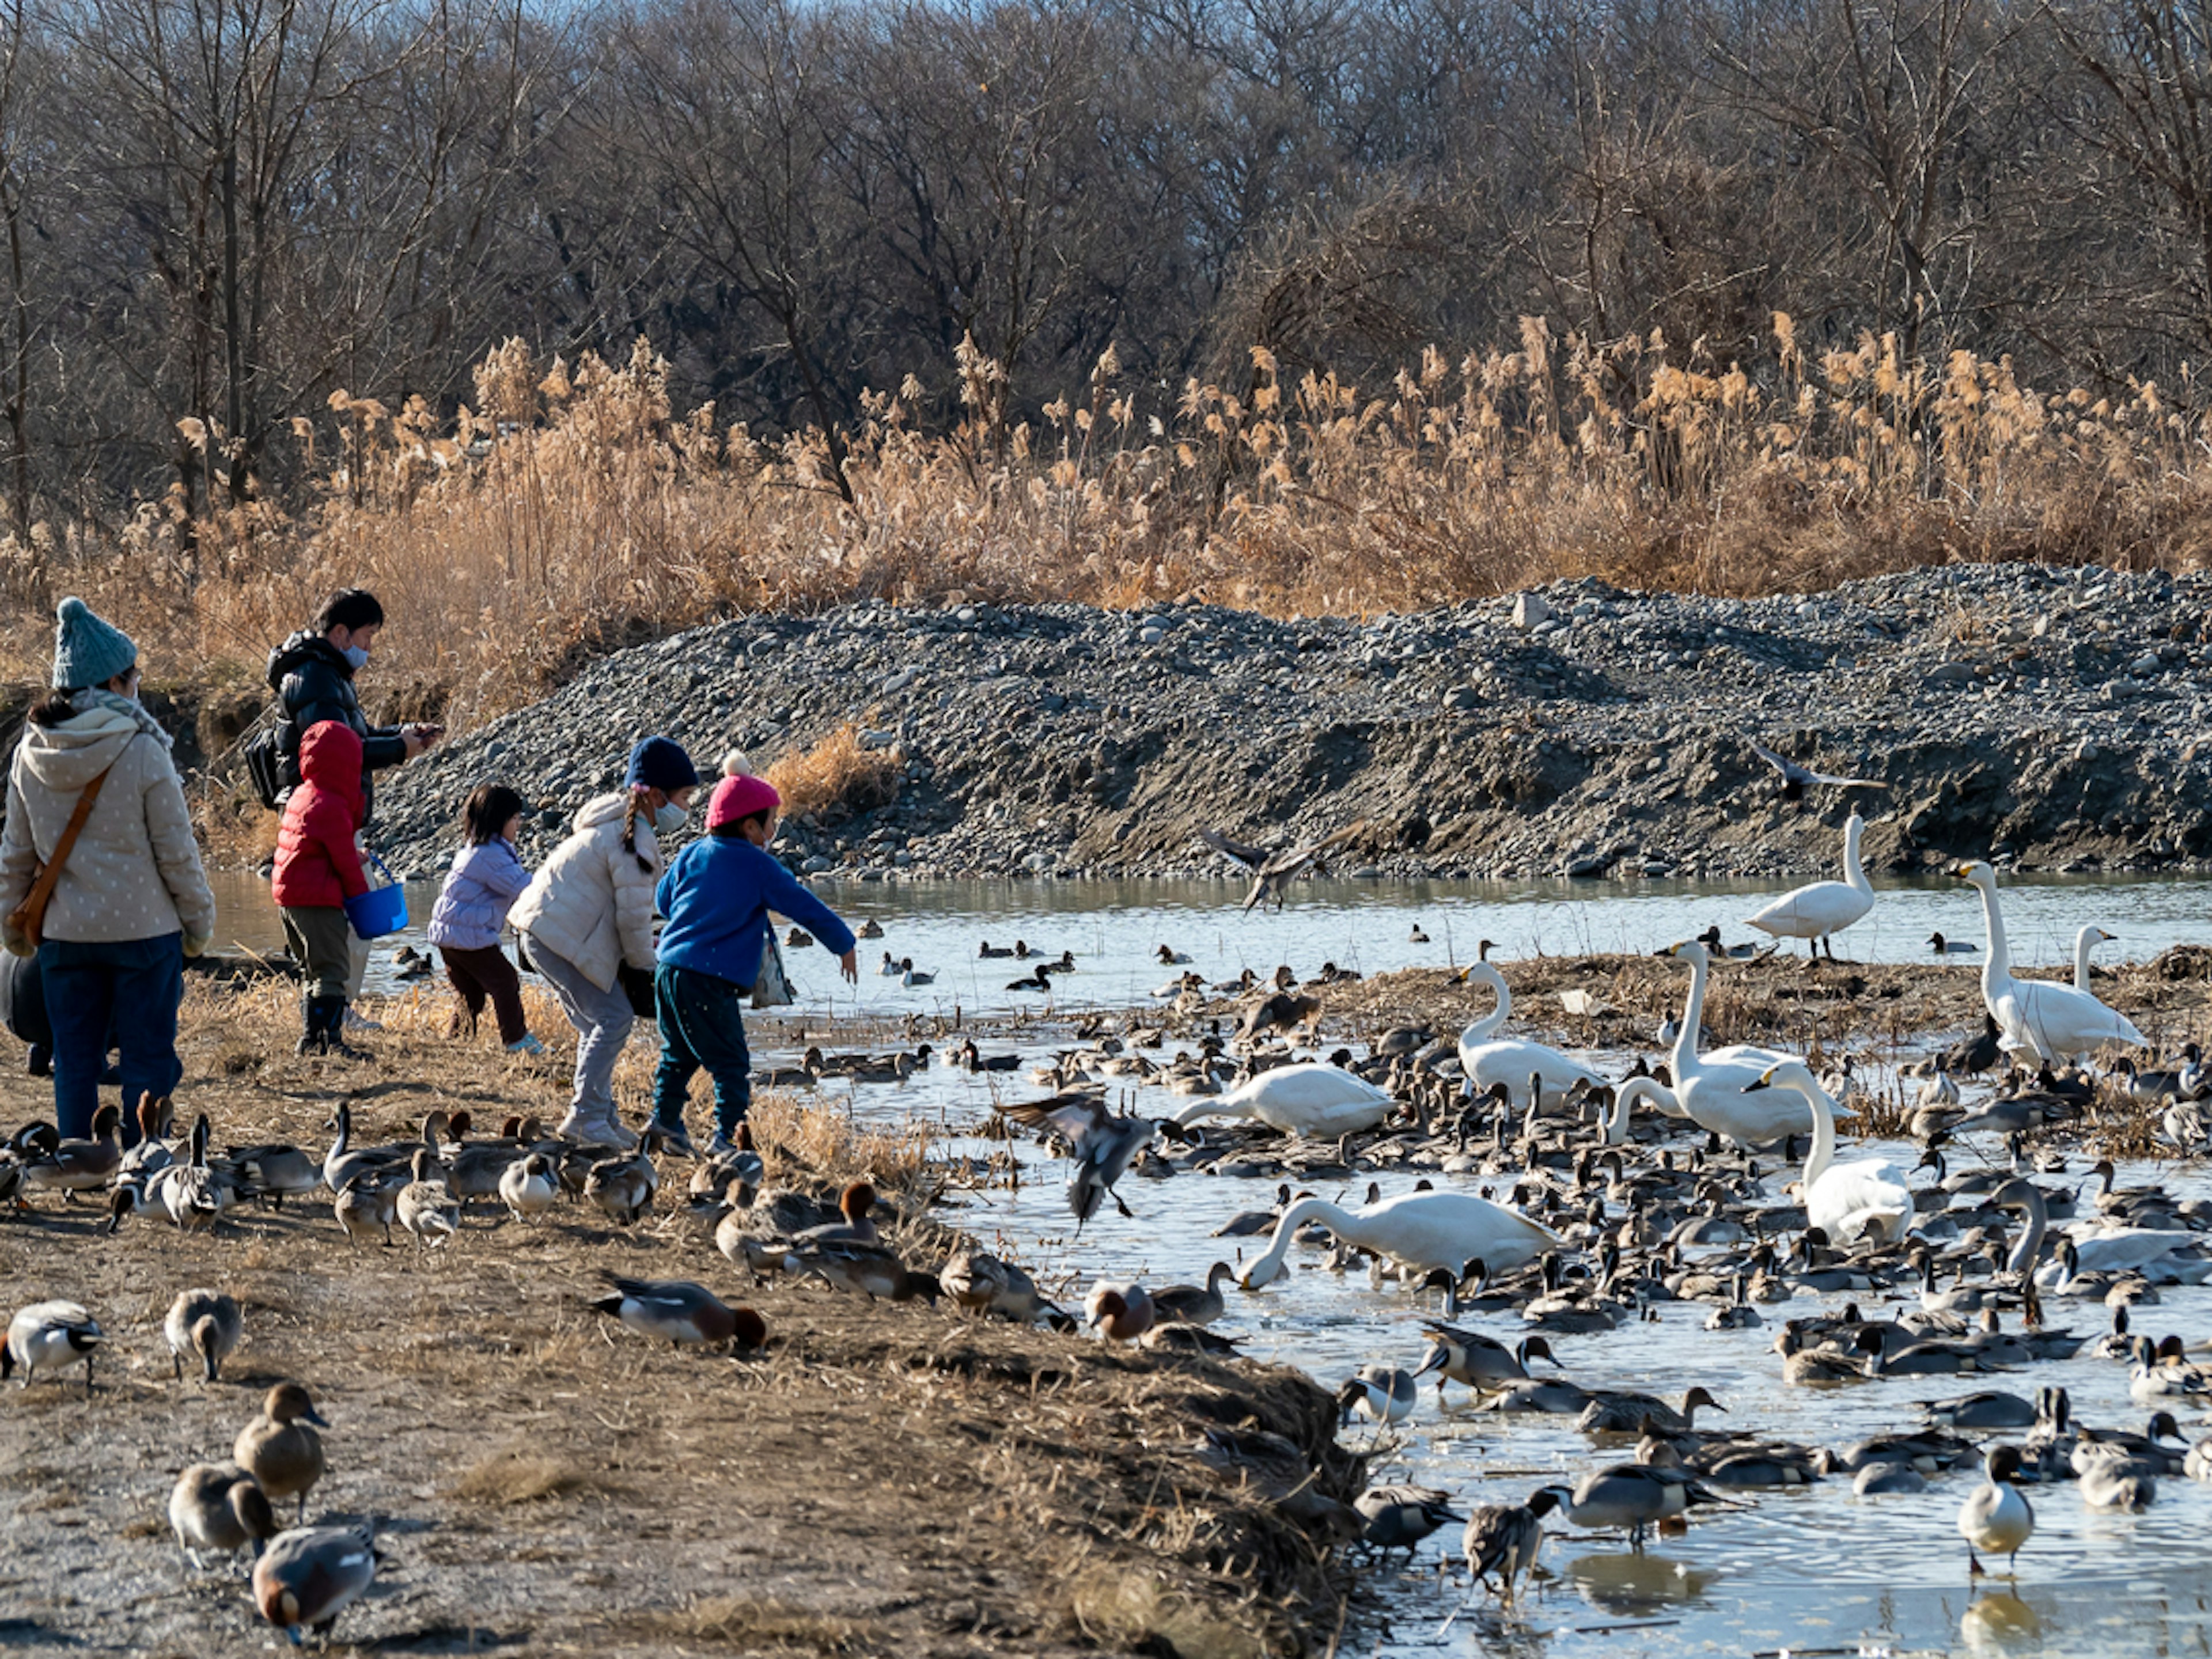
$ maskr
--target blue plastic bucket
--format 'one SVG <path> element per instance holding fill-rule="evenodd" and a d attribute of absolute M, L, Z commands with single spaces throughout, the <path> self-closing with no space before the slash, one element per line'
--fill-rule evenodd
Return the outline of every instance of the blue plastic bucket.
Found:
<path fill-rule="evenodd" d="M 344 900 L 344 908 L 353 932 L 365 941 L 403 931 L 409 924 L 409 916 L 404 887 L 397 882 L 380 859 L 372 853 L 365 855 L 366 860 L 388 884 Z"/>

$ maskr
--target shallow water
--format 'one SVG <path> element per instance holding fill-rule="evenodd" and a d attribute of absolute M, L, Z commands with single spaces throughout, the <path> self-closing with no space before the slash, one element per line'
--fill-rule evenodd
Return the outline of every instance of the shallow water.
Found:
<path fill-rule="evenodd" d="M 1513 1623 L 1437 1577 L 1460 1529 L 1449 1526 L 1425 1545 L 1412 1569 L 1375 1575 L 1388 1635 L 1368 1627 L 1356 1645 L 1382 1654 L 1507 1651 L 1553 1656 L 1993 1651 L 2080 1656 L 2212 1652 L 2212 1564 L 2203 1547 L 2212 1489 L 2171 1480 L 2145 1516 L 2107 1516 L 2087 1510 L 2071 1484 L 2028 1489 L 2039 1522 L 2017 1578 L 1971 1589 L 1954 1516 L 1979 1471 L 1961 1468 L 1919 1497 L 1856 1499 L 1845 1479 L 1795 1492 L 1746 1494 L 1741 1509 L 1699 1511 L 1686 1533 L 1632 1553 L 1621 1540 L 1558 1528 L 1546 1546 L 1540 1592 Z M 1287 961 L 1309 974 L 1327 959 L 1367 972 L 1466 961 L 1486 936 L 1504 956 L 1652 949 L 1718 921 L 1730 939 L 1769 888 L 1567 883 L 1302 884 L 1281 914 L 1240 914 L 1241 888 L 1204 883 L 836 884 L 824 895 L 846 916 L 884 922 L 855 994 L 817 951 L 789 954 L 807 1024 L 838 1018 L 998 1014 L 1043 1003 L 1003 989 L 1022 965 L 975 957 L 981 939 L 1074 951 L 1080 969 L 1055 989 L 1058 1020 L 1014 1038 L 1029 1062 L 1048 1057 L 1074 1008 L 1136 1005 L 1176 971 L 1150 959 L 1167 942 L 1211 981 Z M 2082 1357 L 2002 1376 L 1899 1379 L 1828 1391 L 1784 1389 L 1771 1342 L 1783 1319 L 1850 1299 L 1800 1294 L 1748 1332 L 1705 1333 L 1706 1304 L 1662 1305 L 1657 1322 L 1552 1342 L 1575 1381 L 1671 1395 L 1701 1382 L 1727 1402 L 1726 1425 L 1827 1446 L 1917 1422 L 1913 1404 L 1997 1386 L 2026 1395 L 2046 1382 L 2069 1387 L 2081 1423 L 2141 1428 L 2124 1364 Z M 1025 1139 L 1020 1188 L 971 1194 L 955 1218 L 988 1243 L 995 1237 L 1076 1304 L 1094 1277 L 1134 1277 L 1149 1285 L 1200 1281 L 1224 1243 L 1206 1236 L 1233 1212 L 1269 1204 L 1275 1182 L 1191 1174 L 1123 1183 L 1134 1220 L 1107 1212 L 1074 1237 L 1063 1203 L 1064 1166 Z M 1565 1417 L 1478 1414 L 1455 1384 L 1440 1407 L 1431 1380 L 1373 1475 L 1442 1486 L 1466 1504 L 1501 1501 L 1633 1455 L 1628 1441 L 1592 1443 Z M 1237 1291 L 1222 1325 L 1255 1358 L 1296 1364 L 1332 1387 L 1364 1363 L 1419 1364 L 1422 1309 L 1403 1291 L 1321 1269 L 1316 1252 L 1293 1250 L 1287 1275 L 1256 1295 Z M 2051 880 L 2004 889 L 2015 956 L 2026 963 L 2065 960 L 2075 927 L 2093 920 L 2120 935 L 2105 958 L 2144 958 L 2176 942 L 2212 942 L 2212 882 Z M 993 1098 L 1034 1095 L 1024 1072 L 979 1077 L 936 1066 L 899 1086 L 825 1085 L 820 1093 L 869 1118 L 926 1117 L 961 1133 L 987 1120 Z M 1919 960 L 1930 931 L 1979 940 L 1979 909 L 1970 890 L 1949 883 L 1887 887 L 1872 917 L 1842 937 L 1847 957 Z M 226 884 L 224 937 L 267 950 L 276 933 L 264 889 L 245 878 Z M 2212 1288 L 2188 1288 L 2138 1313 L 2139 1330 L 2203 1337 Z M 933 987 L 908 988 L 868 969 L 885 948 L 939 975 Z M 2051 1323 L 2101 1333 L 2103 1306 L 2051 1300 Z M 2120 1176 L 2203 1194 L 2202 1171 L 2143 1166 Z M 762 1021 L 755 1041 L 765 1064 L 795 1058 L 775 1037 L 798 1024 Z M 1517 1316 L 1464 1316 L 1462 1322 L 1511 1342 L 1521 1334 Z M 1188 1102 L 1132 1086 L 1137 1109 L 1163 1115 Z M 1415 1172 L 1379 1177 L 1385 1194 L 1410 1188 Z M 986 1154 L 999 1144 L 955 1139 L 950 1148 Z M 434 894 L 410 894 L 418 925 Z M 1626 1055 L 1599 1055 L 1600 1069 L 1619 1073 Z"/>
<path fill-rule="evenodd" d="M 1056 1003 L 1119 1006 L 1139 1003 L 1185 968 L 1159 964 L 1154 953 L 1164 944 L 1211 981 L 1233 979 L 1248 968 L 1263 977 L 1285 962 L 1309 976 L 1328 961 L 1364 973 L 1466 963 L 1487 938 L 1501 958 L 1654 950 L 1717 924 L 1729 941 L 1756 939 L 1741 922 L 1780 890 L 1776 884 L 1543 880 L 1516 882 L 1317 881 L 1294 885 L 1282 911 L 1241 912 L 1242 884 L 1189 881 L 830 883 L 819 887 L 824 900 L 854 925 L 873 918 L 887 937 L 860 944 L 860 985 L 848 988 L 818 948 L 787 952 L 805 1006 L 842 1018 L 999 1013 L 1042 1008 L 1045 998 L 1006 988 L 1032 963 L 977 957 L 980 943 L 1032 945 L 1048 957 L 1073 951 L 1078 970 L 1054 983 Z M 2003 887 L 2004 912 L 2014 962 L 2034 965 L 2069 960 L 2076 928 L 2094 921 L 2120 936 L 2098 951 L 2100 962 L 2146 959 L 2174 943 L 2212 943 L 2212 879 L 2052 878 Z M 1930 933 L 1978 943 L 1984 939 L 1978 901 L 1970 887 L 1950 880 L 1881 884 L 1872 915 L 1837 938 L 1840 956 L 1882 963 L 1931 960 Z M 230 872 L 216 878 L 219 947 L 281 951 L 283 932 L 264 881 Z M 437 888 L 417 883 L 409 888 L 410 929 L 376 946 L 369 988 L 390 989 L 389 957 L 403 943 L 419 947 Z M 886 953 L 935 976 L 929 986 L 909 988 L 878 972 Z M 1410 940 L 1417 923 L 1430 942 Z"/>

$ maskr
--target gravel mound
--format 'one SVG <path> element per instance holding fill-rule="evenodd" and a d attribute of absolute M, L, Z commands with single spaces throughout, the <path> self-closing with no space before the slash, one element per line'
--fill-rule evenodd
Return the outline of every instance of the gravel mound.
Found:
<path fill-rule="evenodd" d="M 883 602 L 720 623 L 603 659 L 553 696 L 408 766 L 380 790 L 377 843 L 417 874 L 443 868 L 461 800 L 477 781 L 504 780 L 541 806 L 526 853 L 542 855 L 585 798 L 613 787 L 636 736 L 665 731 L 708 767 L 734 742 L 762 765 L 848 722 L 904 763 L 898 799 L 864 817 L 793 823 L 783 848 L 796 866 L 866 878 L 1220 873 L 1224 866 L 1193 839 L 1200 826 L 1269 846 L 1367 821 L 1336 870 L 1449 877 L 1781 874 L 1832 870 L 1845 803 L 1832 789 L 1790 805 L 1750 739 L 1824 770 L 1885 781 L 1889 789 L 1850 792 L 1870 820 L 1866 857 L 1874 868 L 1917 866 L 1937 854 L 1996 856 L 2025 869 L 2199 868 L 2212 854 L 2212 578 L 2003 564 L 1928 569 L 1814 594 L 1752 601 L 1629 592 L 1587 580 L 1414 615 L 1284 621 L 1194 603 L 1139 614 L 1069 605 L 900 610 Z"/>

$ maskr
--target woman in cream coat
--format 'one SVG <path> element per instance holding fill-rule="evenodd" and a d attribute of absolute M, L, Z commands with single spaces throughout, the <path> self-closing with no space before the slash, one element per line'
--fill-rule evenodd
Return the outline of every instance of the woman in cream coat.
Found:
<path fill-rule="evenodd" d="M 650 975 L 656 964 L 652 924 L 654 888 L 664 866 L 657 836 L 681 829 L 699 778 L 681 745 L 662 736 L 641 740 L 631 754 L 623 791 L 589 800 L 578 813 L 572 833 L 534 877 L 509 915 L 524 940 L 532 965 L 551 984 L 580 1036 L 570 1112 L 559 1128 L 564 1136 L 628 1150 L 637 1139 L 619 1122 L 611 1085 L 612 1074 L 636 1018 L 618 973 L 623 966 Z"/>

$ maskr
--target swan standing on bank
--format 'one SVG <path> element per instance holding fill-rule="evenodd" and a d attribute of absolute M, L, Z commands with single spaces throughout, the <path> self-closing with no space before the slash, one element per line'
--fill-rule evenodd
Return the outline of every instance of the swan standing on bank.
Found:
<path fill-rule="evenodd" d="M 1825 942 L 1830 959 L 1833 960 L 1832 934 L 1854 924 L 1871 911 L 1875 896 L 1861 865 L 1860 848 L 1864 823 L 1862 816 L 1854 811 L 1846 823 L 1844 855 L 1844 880 L 1813 883 L 1787 893 L 1747 919 L 1747 925 L 1777 937 L 1806 939 L 1809 955 L 1816 957 Z"/>
<path fill-rule="evenodd" d="M 1494 1011 L 1462 1030 L 1457 1050 L 1470 1095 L 1484 1093 L 1500 1082 L 1506 1085 L 1512 1106 L 1524 1109 L 1529 1104 L 1530 1077 L 1540 1079 L 1544 1106 L 1557 1106 L 1578 1083 L 1592 1088 L 1606 1087 L 1607 1080 L 1553 1048 L 1534 1041 L 1497 1037 L 1510 1014 L 1510 992 L 1500 971 L 1486 959 L 1492 942 L 1485 940 L 1480 945 L 1478 960 L 1465 970 L 1463 980 L 1486 985 L 1497 998 Z"/>
<path fill-rule="evenodd" d="M 1812 1146 L 1802 1168 L 1802 1196 L 1808 1225 L 1820 1227 L 1834 1243 L 1844 1243 L 1866 1235 L 1880 1243 L 1895 1243 L 1911 1221 L 1916 1204 L 1904 1176 L 1886 1160 L 1872 1159 L 1835 1164 L 1834 1103 L 1803 1064 L 1794 1060 L 1768 1070 L 1753 1086 L 1754 1091 L 1771 1087 L 1794 1091 L 1809 1104 L 1814 1118 Z"/>
<path fill-rule="evenodd" d="M 1279 1066 L 1263 1073 L 1222 1096 L 1198 1100 L 1170 1120 L 1179 1128 L 1206 1117 L 1251 1118 L 1285 1133 L 1331 1139 L 1380 1125 L 1397 1103 L 1389 1091 L 1350 1072 L 1328 1062 L 1314 1061 Z"/>
<path fill-rule="evenodd" d="M 2144 1047 L 2146 1040 L 2132 1023 L 2083 989 L 2049 981 L 2017 980 L 2013 976 L 1994 870 L 1987 862 L 1979 860 L 1955 865 L 1950 873 L 1976 887 L 1981 895 L 1987 933 L 1987 951 L 1982 971 L 1982 988 L 1987 1012 L 1998 1024 L 2002 1048 L 2037 1062 L 2059 1060 L 2111 1042 Z"/>
<path fill-rule="evenodd" d="M 1767 1145 L 1813 1129 L 1812 1109 L 1786 1091 L 1747 1091 L 1772 1067 L 1797 1060 L 1796 1054 L 1747 1045 L 1732 1045 L 1701 1055 L 1698 1045 L 1711 959 L 1705 946 L 1692 939 L 1656 953 L 1686 961 L 1692 970 L 1688 999 L 1671 1054 L 1674 1097 L 1685 1115 L 1703 1127 L 1747 1145 Z"/>
<path fill-rule="evenodd" d="M 1247 1267 L 1239 1282 L 1244 1290 L 1257 1290 L 1279 1276 L 1291 1243 L 1302 1226 L 1317 1221 L 1341 1242 L 1392 1259 L 1422 1272 L 1441 1267 L 1455 1273 L 1478 1258 L 1493 1273 L 1516 1268 L 1561 1245 L 1559 1235 L 1518 1212 L 1470 1194 L 1424 1189 L 1401 1194 L 1352 1211 L 1313 1196 L 1297 1200 L 1282 1213 L 1266 1253 Z"/>

